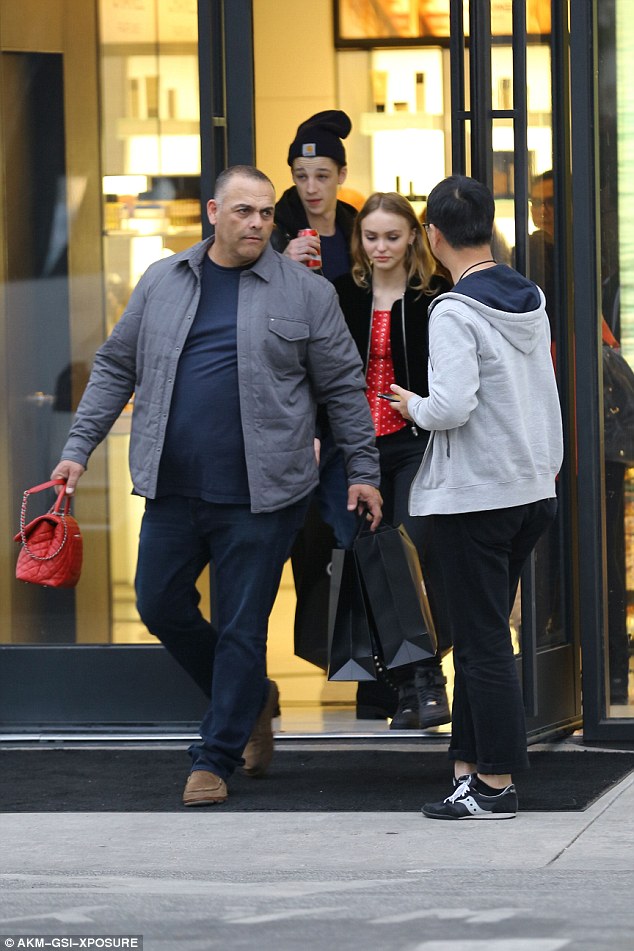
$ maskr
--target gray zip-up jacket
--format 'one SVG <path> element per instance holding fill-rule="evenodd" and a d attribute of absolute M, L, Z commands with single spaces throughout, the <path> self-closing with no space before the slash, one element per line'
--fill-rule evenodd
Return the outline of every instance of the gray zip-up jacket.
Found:
<path fill-rule="evenodd" d="M 407 410 L 418 425 L 432 432 L 426 452 L 410 492 L 410 511 L 412 515 L 447 514 L 498 509 L 555 497 L 555 479 L 561 465 L 563 452 L 561 414 L 550 350 L 550 331 L 541 290 L 507 268 L 498 266 L 496 278 L 487 270 L 488 280 L 499 280 L 499 299 L 503 301 L 510 280 L 530 294 L 537 306 L 525 312 L 498 309 L 455 291 L 440 296 L 431 304 L 429 330 L 429 397 L 411 397 Z"/>
<path fill-rule="evenodd" d="M 240 405 L 252 512 L 270 512 L 303 499 L 318 483 L 318 469 L 314 455 L 315 416 L 317 403 L 326 404 L 335 440 L 343 451 L 349 482 L 379 486 L 380 472 L 361 361 L 329 282 L 267 247 L 259 259 L 241 275 L 237 319 L 237 350 Z M 130 468 L 135 492 L 147 498 L 155 497 L 160 462 L 179 359 L 197 310 L 201 291 L 202 264 L 213 239 L 205 240 L 185 251 L 152 264 L 139 281 L 124 312 L 107 341 L 98 349 L 89 381 L 78 409 L 61 457 L 85 465 L 134 393 L 130 453 Z"/>

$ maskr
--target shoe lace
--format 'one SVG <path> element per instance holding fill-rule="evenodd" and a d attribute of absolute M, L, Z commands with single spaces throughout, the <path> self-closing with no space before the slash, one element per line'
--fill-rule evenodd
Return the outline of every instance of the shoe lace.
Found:
<path fill-rule="evenodd" d="M 470 790 L 470 786 L 472 778 L 473 777 L 469 776 L 464 778 L 449 797 L 448 797 L 443 801 L 452 803 L 466 795 Z"/>

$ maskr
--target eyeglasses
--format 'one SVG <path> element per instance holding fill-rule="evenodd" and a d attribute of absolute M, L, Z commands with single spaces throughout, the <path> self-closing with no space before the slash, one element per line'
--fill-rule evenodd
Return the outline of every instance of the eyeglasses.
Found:
<path fill-rule="evenodd" d="M 553 208 L 554 206 L 554 197 L 548 197 L 544 199 L 530 199 L 530 203 L 533 208 L 539 209 L 544 207 Z"/>

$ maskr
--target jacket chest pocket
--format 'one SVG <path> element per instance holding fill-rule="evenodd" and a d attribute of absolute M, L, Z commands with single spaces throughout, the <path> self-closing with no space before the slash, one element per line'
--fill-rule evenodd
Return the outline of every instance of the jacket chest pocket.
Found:
<path fill-rule="evenodd" d="M 309 335 L 309 327 L 306 322 L 277 316 L 268 316 L 268 332 L 265 336 L 264 343 L 265 351 L 271 363 L 276 366 L 290 366 L 304 361 Z"/>

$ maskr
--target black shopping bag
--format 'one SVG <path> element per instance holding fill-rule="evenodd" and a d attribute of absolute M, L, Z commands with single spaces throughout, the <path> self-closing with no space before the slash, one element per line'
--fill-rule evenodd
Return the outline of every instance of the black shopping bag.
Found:
<path fill-rule="evenodd" d="M 375 532 L 363 531 L 357 536 L 353 547 L 371 614 L 374 629 L 385 665 L 389 669 L 427 659 L 436 653 L 437 638 L 417 551 L 403 526 L 394 527 L 382 523 Z"/>
<path fill-rule="evenodd" d="M 370 619 L 367 610 L 355 555 L 353 550 L 333 549 L 332 554 L 332 570 L 330 586 L 328 648 L 329 657 L 328 680 L 359 681 L 375 680 L 374 649 Z"/>

